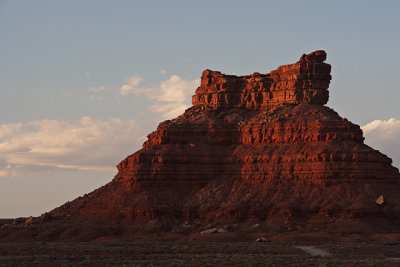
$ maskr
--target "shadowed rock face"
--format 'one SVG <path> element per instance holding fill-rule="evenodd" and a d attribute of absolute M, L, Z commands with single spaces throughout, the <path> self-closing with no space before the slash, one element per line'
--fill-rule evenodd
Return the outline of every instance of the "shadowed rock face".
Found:
<path fill-rule="evenodd" d="M 45 221 L 37 219 L 30 223 L 43 225 L 50 229 L 52 224 L 62 223 L 65 227 L 50 233 L 43 231 L 36 239 L 71 239 L 83 233 L 71 230 L 71 225 L 94 223 L 98 225 L 117 225 L 118 232 L 125 231 L 124 235 L 137 235 L 141 231 L 166 231 L 175 230 L 185 223 L 185 232 L 199 232 L 207 226 L 235 226 L 233 230 L 244 231 L 247 226 L 259 223 L 264 231 L 270 233 L 323 231 L 341 235 L 357 233 L 371 235 L 376 233 L 397 232 L 400 226 L 400 177 L 398 169 L 392 166 L 390 158 L 364 144 L 361 128 L 340 116 L 327 106 L 331 66 L 324 62 L 327 54 L 323 51 L 317 51 L 307 55 L 303 55 L 297 63 L 283 66 L 267 74 L 256 73 L 240 77 L 207 70 L 203 72 L 201 84 L 193 98 L 193 106 L 175 119 L 162 122 L 155 131 L 150 134 L 142 149 L 124 159 L 117 167 L 119 172 L 111 182 L 91 193 L 67 203 L 49 213 Z M 110 230 L 88 235 L 86 241 L 110 234 Z M 0 238 L 10 238 L 18 233 L 2 230 Z M 378 206 L 375 201 L 381 194 L 385 197 L 385 205 Z M 131 228 L 138 224 L 142 228 Z"/>

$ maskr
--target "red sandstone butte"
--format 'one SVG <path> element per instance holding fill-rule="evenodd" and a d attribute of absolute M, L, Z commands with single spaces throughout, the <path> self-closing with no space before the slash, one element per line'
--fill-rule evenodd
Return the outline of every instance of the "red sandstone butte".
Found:
<path fill-rule="evenodd" d="M 340 237 L 371 237 L 384 234 L 395 234 L 400 232 L 400 177 L 399 170 L 391 165 L 391 159 L 378 151 L 364 144 L 363 132 L 360 127 L 339 116 L 335 111 L 324 105 L 328 102 L 331 65 L 325 63 L 326 54 L 323 50 L 302 56 L 297 63 L 282 66 L 266 74 L 255 73 L 247 76 L 226 75 L 216 71 L 205 70 L 201 77 L 201 83 L 192 99 L 193 105 L 177 118 L 160 123 L 156 131 L 150 133 L 142 149 L 124 159 L 117 167 L 119 171 L 111 182 L 92 192 L 65 204 L 38 218 L 16 220 L 11 224 L 3 225 L 0 232 L 0 240 L 135 240 L 145 234 L 155 234 L 162 237 L 172 233 L 190 236 L 210 228 L 222 229 L 213 236 L 228 236 L 232 233 L 239 233 L 243 236 L 261 233 L 265 236 L 319 233 L 323 236 Z M 384 196 L 385 205 L 376 205 L 376 198 Z"/>

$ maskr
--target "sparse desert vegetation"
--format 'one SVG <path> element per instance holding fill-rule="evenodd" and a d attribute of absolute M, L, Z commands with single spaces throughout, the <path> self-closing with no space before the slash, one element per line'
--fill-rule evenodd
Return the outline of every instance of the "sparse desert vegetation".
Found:
<path fill-rule="evenodd" d="M 263 242 L 259 243 L 249 242 L 148 242 L 104 243 L 95 242 L 75 243 L 0 243 L 0 266 L 89 266 L 217 266 L 333 266 L 398 266 L 400 262 L 400 242 L 376 242 L 370 243 L 358 242 L 310 243 L 288 242 Z M 310 255 L 295 247 L 302 246 L 313 246 L 329 252 L 331 256 L 323 257 Z"/>

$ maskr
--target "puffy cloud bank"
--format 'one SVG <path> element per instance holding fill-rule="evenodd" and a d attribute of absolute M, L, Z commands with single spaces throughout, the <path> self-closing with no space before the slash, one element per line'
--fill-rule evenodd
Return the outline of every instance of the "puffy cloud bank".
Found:
<path fill-rule="evenodd" d="M 118 119 L 98 120 L 88 117 L 83 117 L 75 122 L 43 119 L 26 123 L 18 123 L 0 124 L 0 177 L 10 177 L 21 176 L 30 172 L 53 172 L 61 169 L 78 170 L 107 171 L 115 172 L 115 165 L 127 155 L 138 149 L 145 139 L 146 132 L 133 120 L 126 121 Z M 104 93 L 113 93 L 117 96 L 122 97 L 128 95 L 143 95 L 154 102 L 148 109 L 152 112 L 160 114 L 164 118 L 172 118 L 181 114 L 187 108 L 191 106 L 190 97 L 200 82 L 199 80 L 185 80 L 177 75 L 173 75 L 156 87 L 142 87 L 143 79 L 137 73 L 126 80 L 120 88 L 114 89 L 102 86 L 88 88 L 91 101 L 104 101 Z"/>
<path fill-rule="evenodd" d="M 148 108 L 149 111 L 160 114 L 162 118 L 167 119 L 173 118 L 184 112 L 184 110 L 191 106 L 191 95 L 193 95 L 195 90 L 200 85 L 200 80 L 185 80 L 177 75 L 173 75 L 168 79 L 161 82 L 159 86 L 155 87 L 149 87 L 143 86 L 144 80 L 139 74 L 135 73 L 134 75 L 125 79 L 125 83 L 118 88 L 108 88 L 104 86 L 92 87 L 88 88 L 88 92 L 90 92 L 90 101 L 104 101 L 103 93 L 112 91 L 116 92 L 116 96 L 123 97 L 129 95 L 143 95 L 149 99 L 154 101 L 155 103 Z M 166 70 L 162 70 L 159 74 L 166 74 Z"/>
<path fill-rule="evenodd" d="M 378 150 L 392 158 L 395 166 L 400 168 L 400 120 L 393 118 L 388 119 L 390 120 L 375 120 L 361 127 L 364 133 L 365 139 L 366 144 Z"/>
<path fill-rule="evenodd" d="M 28 172 L 35 171 L 52 172 L 58 169 L 107 171 L 115 171 L 115 165 L 126 156 L 139 148 L 145 137 L 140 126 L 134 120 L 124 121 L 119 119 L 99 120 L 88 117 L 82 117 L 79 121 L 73 122 L 50 120 L 45 119 L 26 123 L 0 124 L 0 177 L 9 177 L 20 176 Z"/>
<path fill-rule="evenodd" d="M 162 117 L 168 119 L 173 118 L 183 113 L 185 109 L 189 108 L 191 105 L 191 96 L 199 85 L 200 81 L 198 80 L 184 80 L 176 75 L 172 75 L 168 80 L 161 82 L 160 87 L 155 90 L 154 100 L 156 98 L 157 103 L 149 107 L 149 110 L 155 113 L 160 113 Z M 154 96 L 150 96 L 151 99 Z"/>
<path fill-rule="evenodd" d="M 152 112 L 161 114 L 162 117 L 166 119 L 170 119 L 179 115 L 191 105 L 191 96 L 200 83 L 200 80 L 185 80 L 177 75 L 173 75 L 167 80 L 160 83 L 159 87 L 144 87 L 140 84 L 145 80 L 137 74 L 135 74 L 127 79 L 125 84 L 119 89 L 119 95 L 123 96 L 131 94 L 138 95 L 145 95 L 148 99 L 155 100 L 155 104 L 150 106 L 149 109 Z"/>

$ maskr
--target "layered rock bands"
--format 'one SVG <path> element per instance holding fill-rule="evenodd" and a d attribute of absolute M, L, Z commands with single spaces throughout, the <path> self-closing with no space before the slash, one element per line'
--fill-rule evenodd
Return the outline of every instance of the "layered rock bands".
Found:
<path fill-rule="evenodd" d="M 373 234 L 385 232 L 398 232 L 400 225 L 400 177 L 398 169 L 391 165 L 391 159 L 365 144 L 361 128 L 350 122 L 325 105 L 328 99 L 331 66 L 324 62 L 327 54 L 323 51 L 317 51 L 307 55 L 303 55 L 297 63 L 283 66 L 267 74 L 256 73 L 240 77 L 209 70 L 203 72 L 200 86 L 193 97 L 193 106 L 175 119 L 162 122 L 154 132 L 150 134 L 142 149 L 124 159 L 117 167 L 119 172 L 110 183 L 89 194 L 67 203 L 49 213 L 50 220 L 76 224 L 91 222 L 123 226 L 142 225 L 141 231 L 157 228 L 161 231 L 173 231 L 184 225 L 187 232 L 201 231 L 207 226 L 223 226 L 242 231 L 257 222 L 268 233 L 323 231 L 336 234 Z M 74 235 L 66 230 L 57 234 L 54 238 L 63 239 Z M 381 205 L 376 204 L 376 199 L 382 195 L 386 201 Z M 140 230 L 135 229 L 129 232 L 132 236 Z"/>

